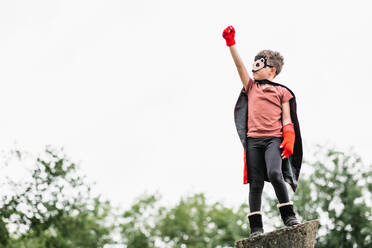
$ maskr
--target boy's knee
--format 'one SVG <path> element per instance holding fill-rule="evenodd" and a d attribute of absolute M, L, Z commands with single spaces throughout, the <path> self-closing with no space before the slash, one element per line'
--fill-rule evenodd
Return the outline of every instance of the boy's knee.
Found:
<path fill-rule="evenodd" d="M 269 179 L 271 183 L 282 183 L 284 181 L 282 173 L 277 171 L 273 171 L 274 172 L 270 172 L 268 175 Z"/>

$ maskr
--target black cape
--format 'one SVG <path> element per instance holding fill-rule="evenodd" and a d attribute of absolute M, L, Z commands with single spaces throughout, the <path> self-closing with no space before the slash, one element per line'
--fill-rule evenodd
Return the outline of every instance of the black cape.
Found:
<path fill-rule="evenodd" d="M 289 101 L 290 107 L 290 112 L 292 123 L 294 124 L 295 136 L 295 140 L 293 154 L 286 158 L 282 160 L 282 171 L 284 179 L 291 187 L 294 192 L 296 191 L 298 185 L 299 177 L 302 161 L 303 154 L 302 143 L 300 128 L 297 116 L 297 108 L 295 94 L 287 87 L 281 84 L 277 83 L 267 80 L 257 80 L 254 82 L 263 83 L 267 83 L 276 86 L 281 86 L 286 88 L 293 96 Z M 244 170 L 243 183 L 245 184 L 249 183 L 248 173 L 247 152 L 246 148 L 247 142 L 247 138 L 248 122 L 247 124 L 248 116 L 248 97 L 243 87 L 241 91 L 235 106 L 234 111 L 234 117 L 236 128 L 244 149 Z M 267 173 L 265 173 L 265 181 L 270 182 L 267 176 Z"/>

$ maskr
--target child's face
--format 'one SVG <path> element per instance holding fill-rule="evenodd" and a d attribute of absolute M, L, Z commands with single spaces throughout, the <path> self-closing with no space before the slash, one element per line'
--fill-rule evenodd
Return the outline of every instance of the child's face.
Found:
<path fill-rule="evenodd" d="M 276 75 L 275 76 L 276 68 L 268 64 L 267 65 L 267 60 L 265 56 L 256 56 L 254 61 L 252 67 L 253 76 L 255 80 L 260 80 L 267 79 L 271 81 Z"/>

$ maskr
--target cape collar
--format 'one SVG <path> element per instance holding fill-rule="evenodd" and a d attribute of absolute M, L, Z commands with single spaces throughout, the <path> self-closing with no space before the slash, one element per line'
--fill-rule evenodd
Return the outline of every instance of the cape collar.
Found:
<path fill-rule="evenodd" d="M 261 79 L 263 80 L 253 80 L 259 84 L 263 84 L 266 83 L 271 84 L 276 83 L 266 79 Z"/>
<path fill-rule="evenodd" d="M 295 100 L 295 95 L 292 91 L 291 89 L 290 89 L 286 86 L 279 83 L 274 82 L 267 79 L 264 79 L 260 80 L 254 80 L 256 83 L 261 84 L 265 84 L 263 83 L 270 84 L 276 86 L 281 86 L 286 88 L 293 96 L 294 97 L 290 100 Z"/>

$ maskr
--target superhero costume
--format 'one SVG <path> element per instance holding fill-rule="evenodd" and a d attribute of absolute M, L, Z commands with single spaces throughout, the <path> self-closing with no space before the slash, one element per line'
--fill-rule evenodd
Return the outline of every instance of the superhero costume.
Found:
<path fill-rule="evenodd" d="M 281 84 L 267 80 L 266 78 L 262 80 L 255 80 L 256 83 L 265 83 L 276 86 L 281 86 L 286 88 L 293 96 L 289 101 L 290 107 L 290 114 L 292 122 L 294 126 L 295 134 L 295 140 L 293 154 L 286 158 L 282 160 L 282 171 L 284 179 L 287 183 L 289 183 L 293 191 L 295 192 L 298 185 L 299 176 L 301 167 L 303 154 L 302 143 L 300 128 L 297 116 L 297 108 L 296 99 L 294 93 L 287 87 Z M 243 86 L 234 108 L 234 119 L 236 128 L 240 139 L 244 149 L 244 162 L 243 183 L 245 184 L 249 183 L 248 176 L 248 167 L 246 150 L 247 140 L 248 122 L 247 124 L 248 116 L 248 96 L 244 90 Z M 268 66 L 264 60 L 261 60 L 261 64 L 256 64 L 256 67 L 253 69 L 257 69 Z M 270 182 L 266 174 L 265 176 L 265 181 Z M 254 58 L 259 60 L 262 58 Z M 281 121 L 282 123 L 282 116 Z"/>

